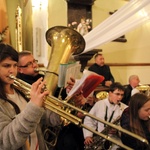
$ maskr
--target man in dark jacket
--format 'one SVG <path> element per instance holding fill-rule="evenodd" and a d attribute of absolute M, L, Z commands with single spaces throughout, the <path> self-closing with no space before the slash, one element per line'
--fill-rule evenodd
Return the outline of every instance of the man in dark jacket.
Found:
<path fill-rule="evenodd" d="M 105 65 L 104 59 L 103 55 L 98 53 L 98 54 L 95 55 L 95 63 L 93 65 L 88 68 L 88 70 L 92 71 L 96 73 L 105 77 L 105 78 L 101 84 L 104 86 L 105 86 L 109 87 L 113 82 L 114 84 L 114 78 L 110 70 L 110 67 L 107 65 Z"/>
<path fill-rule="evenodd" d="M 69 149 L 76 150 L 83 150 L 84 148 L 84 140 L 82 130 L 80 127 L 72 123 L 70 123 L 70 124 L 61 128 L 60 132 L 58 132 L 58 136 L 57 143 L 55 149 L 58 150 L 71 150 Z M 31 84 L 41 77 L 44 77 L 44 75 L 42 75 L 35 71 L 38 66 L 38 61 L 34 59 L 34 56 L 28 51 L 23 51 L 19 53 L 18 72 L 18 73 L 17 77 L 26 82 L 30 84 Z M 73 86 L 75 82 L 75 81 L 72 77 L 67 83 L 67 87 L 63 89 L 61 95 L 62 99 L 65 99 L 67 95 L 68 90 L 70 90 Z M 75 99 L 74 97 L 75 103 L 76 104 L 81 104 L 85 101 L 84 99 L 86 98 L 81 99 L 76 97 Z M 49 141 L 52 139 L 53 141 L 53 135 L 52 137 L 50 133 L 50 136 L 46 137 L 46 140 Z M 54 96 L 57 97 L 59 90 L 60 89 L 57 89 Z M 53 130 L 53 128 L 49 127 L 50 130 Z M 49 146 L 50 149 L 53 149 L 53 147 Z M 54 130 L 55 132 L 55 129 Z"/>
<path fill-rule="evenodd" d="M 36 69 L 38 69 L 39 65 L 38 67 L 38 60 L 35 60 L 35 59 L 31 52 L 29 51 L 21 51 L 23 52 L 19 52 L 19 57 L 18 68 L 18 72 L 17 77 L 22 80 L 30 84 L 34 83 L 36 81 L 41 77 L 45 78 L 44 77 L 44 74 L 40 74 Z M 67 95 L 66 90 L 64 89 L 61 94 L 63 100 Z M 60 89 L 61 88 L 57 88 L 56 92 L 55 90 L 55 94 L 54 96 L 58 97 L 58 96 Z"/>

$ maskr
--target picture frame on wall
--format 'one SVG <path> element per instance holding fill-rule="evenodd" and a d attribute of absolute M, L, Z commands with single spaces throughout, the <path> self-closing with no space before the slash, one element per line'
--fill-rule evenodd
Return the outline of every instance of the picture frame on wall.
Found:
<path fill-rule="evenodd" d="M 82 1 L 78 2 L 71 1 L 67 1 L 68 3 L 68 24 L 67 26 L 72 28 L 77 31 L 83 36 L 88 33 L 88 32 L 92 30 L 92 18 L 91 3 L 86 3 L 86 5 L 84 1 L 82 4 Z"/>

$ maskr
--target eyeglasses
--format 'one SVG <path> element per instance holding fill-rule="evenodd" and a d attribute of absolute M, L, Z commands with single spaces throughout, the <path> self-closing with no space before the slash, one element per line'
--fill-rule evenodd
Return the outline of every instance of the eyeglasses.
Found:
<path fill-rule="evenodd" d="M 25 68 L 29 67 L 33 67 L 33 64 L 37 64 L 38 62 L 38 60 L 33 60 L 32 62 L 28 62 L 26 65 L 22 66 L 18 66 L 18 67 Z"/>
<path fill-rule="evenodd" d="M 116 93 L 112 93 L 116 95 L 116 96 L 120 96 L 123 97 L 124 95 L 125 94 Z"/>

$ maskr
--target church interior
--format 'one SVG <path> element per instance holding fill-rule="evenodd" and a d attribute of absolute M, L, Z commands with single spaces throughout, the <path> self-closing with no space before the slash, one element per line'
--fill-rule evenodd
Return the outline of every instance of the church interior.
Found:
<path fill-rule="evenodd" d="M 108 114 L 112 120 L 115 111 L 121 114 L 124 108 L 121 110 L 121 106 L 120 102 L 123 98 L 125 90 L 121 87 L 129 84 L 130 80 L 135 79 L 138 88 L 134 87 L 139 92 L 143 93 L 148 96 L 150 96 L 150 80 L 149 76 L 150 72 L 150 8 L 150 0 L 10 0 L 1 0 L 0 11 L 0 43 L 7 43 L 11 45 L 19 52 L 28 51 L 34 56 L 34 60 L 22 66 L 17 64 L 17 67 L 24 69 L 36 65 L 40 67 L 35 71 L 42 73 L 42 77 L 48 80 L 48 87 L 57 88 L 52 85 L 56 85 L 60 88 L 58 92 L 62 92 L 67 87 L 69 78 L 73 77 L 72 81 L 74 85 L 72 89 L 67 94 L 67 102 L 76 94 L 75 96 L 79 96 L 77 91 L 81 90 L 80 94 L 86 99 L 94 90 L 94 96 L 96 96 L 97 100 L 108 99 L 108 95 L 120 99 L 116 102 L 111 102 L 108 104 L 112 110 L 112 114 L 107 113 L 108 109 L 100 108 L 106 112 L 104 123 L 104 125 Z M 99 76 L 96 74 L 100 74 L 98 71 L 96 62 L 100 61 L 105 67 L 103 71 L 103 75 Z M 115 81 L 115 88 L 111 91 L 111 86 Z M 130 96 L 133 96 L 137 91 L 130 92 Z M 150 117 L 150 107 L 149 110 L 147 121 Z M 137 136 L 136 138 L 141 141 L 144 140 Z M 111 79 L 107 81 L 108 73 Z M 96 73 L 91 73 L 93 68 Z M 80 118 L 80 124 L 84 126 Z M 113 121 L 109 120 L 108 125 Z M 88 148 L 84 150 L 94 150 Z M 84 114 L 82 109 L 80 113 Z M 120 121 L 120 118 L 114 121 Z M 63 115 L 67 117 L 67 113 Z M 49 77 L 48 73 L 52 74 Z M 93 64 L 96 65 L 92 68 Z M 117 150 L 123 150 L 121 149 L 114 149 Z M 52 93 L 53 95 L 57 93 Z"/>

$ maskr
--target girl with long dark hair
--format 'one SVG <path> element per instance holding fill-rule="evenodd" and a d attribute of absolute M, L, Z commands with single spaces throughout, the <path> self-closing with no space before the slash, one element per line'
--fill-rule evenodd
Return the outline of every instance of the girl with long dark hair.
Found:
<path fill-rule="evenodd" d="M 131 97 L 129 107 L 126 109 L 124 111 L 121 118 L 121 122 L 120 122 L 122 127 L 144 138 L 148 140 L 149 143 L 150 141 L 150 97 L 149 97 L 142 93 L 137 93 Z M 136 150 L 146 150 L 150 149 L 150 147 L 144 143 L 139 141 L 134 138 L 127 135 L 123 133 L 121 135 L 121 139 L 124 144 Z"/>
<path fill-rule="evenodd" d="M 7 44 L 0 43 L 0 149 L 5 150 L 21 150 L 19 149 L 26 150 L 46 150 L 48 149 L 44 141 L 44 140 L 41 128 L 43 124 L 55 124 L 57 125 L 60 121 L 60 117 L 54 113 L 50 111 L 44 109 L 44 97 L 48 95 L 49 92 L 46 90 L 41 93 L 41 90 L 45 83 L 42 78 L 38 79 L 35 83 L 32 84 L 30 94 L 31 98 L 27 101 L 21 93 L 13 87 L 14 80 L 9 77 L 10 75 L 17 76 L 17 71 L 18 53 L 13 47 Z"/>

